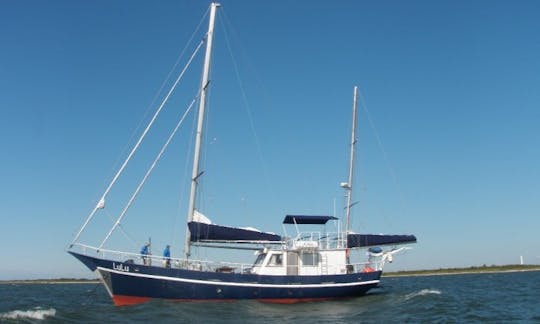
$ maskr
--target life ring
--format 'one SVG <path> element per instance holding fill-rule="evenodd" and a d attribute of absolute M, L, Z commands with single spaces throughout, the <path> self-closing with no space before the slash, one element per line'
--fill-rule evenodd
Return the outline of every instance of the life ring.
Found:
<path fill-rule="evenodd" d="M 361 271 L 367 273 L 374 272 L 376 271 L 372 268 L 373 267 L 367 266 Z"/>

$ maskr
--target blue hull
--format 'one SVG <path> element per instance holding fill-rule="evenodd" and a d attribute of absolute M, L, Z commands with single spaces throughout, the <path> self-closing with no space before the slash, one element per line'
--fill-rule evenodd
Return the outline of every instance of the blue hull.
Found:
<path fill-rule="evenodd" d="M 86 265 L 91 271 L 97 271 L 116 305 L 123 305 L 140 303 L 152 299 L 188 300 L 192 301 L 254 299 L 263 301 L 288 303 L 292 302 L 354 297 L 364 295 L 368 290 L 377 286 L 381 275 L 381 271 L 334 275 L 298 276 L 278 276 L 200 271 L 146 266 L 130 263 L 124 263 L 92 257 L 76 253 L 69 252 Z"/>

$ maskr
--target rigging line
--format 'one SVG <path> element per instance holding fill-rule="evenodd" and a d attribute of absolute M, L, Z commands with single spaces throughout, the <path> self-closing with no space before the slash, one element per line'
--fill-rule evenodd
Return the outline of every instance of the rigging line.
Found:
<path fill-rule="evenodd" d="M 194 206 L 196 206 L 196 210 L 203 210 L 207 207 L 204 204 L 208 205 L 208 201 L 212 198 L 204 198 L 205 184 L 202 177 L 198 178 L 205 172 L 200 170 L 204 170 L 205 166 L 207 166 L 209 143 L 211 144 L 208 139 L 209 133 L 208 131 L 202 131 L 202 143 L 206 143 L 201 146 L 201 156 L 199 164 L 199 168 L 200 173 L 197 177 L 197 183 L 198 181 L 196 200 Z M 209 66 L 209 76 L 205 88 L 207 89 L 206 93 L 206 97 L 204 125 L 203 129 L 206 130 L 210 129 L 211 120 L 212 116 L 211 112 L 212 106 L 211 102 L 212 96 L 212 86 L 213 74 L 212 63 Z M 190 146 L 190 152 L 195 142 L 193 139 Z M 195 118 L 194 123 L 194 130 L 197 126 L 197 121 Z M 221 10 L 218 10 L 215 15 L 220 15 Z M 202 83 L 203 77 L 201 74 L 200 83 Z M 193 132 L 192 140 L 195 136 L 195 132 Z M 221 19 L 216 19 L 216 21 L 221 21 Z"/>
<path fill-rule="evenodd" d="M 200 92 L 192 101 L 188 108 L 184 113 L 174 129 L 161 149 L 159 153 L 153 162 L 133 194 L 112 228 L 107 235 L 98 248 L 101 249 L 105 243 L 109 238 L 115 229 L 119 226 L 120 222 L 123 218 L 137 196 L 146 182 L 155 167 L 175 135 L 193 106 L 197 100 L 200 94 Z"/>
<path fill-rule="evenodd" d="M 193 152 L 195 132 L 197 120 L 196 116 L 193 117 L 191 132 L 189 132 L 191 135 L 188 141 L 188 147 L 187 152 Z M 185 157 L 184 166 L 184 171 L 183 175 L 182 180 L 188 179 L 189 169 L 189 162 L 192 156 L 188 153 Z M 181 207 L 185 201 L 184 197 L 186 196 L 187 186 L 181 186 L 181 190 L 180 197 L 178 204 L 177 211 L 180 214 Z M 172 243 L 174 246 L 175 242 L 178 225 L 180 218 L 176 217 L 173 230 L 173 236 L 171 240 Z M 184 224 L 180 229 L 185 230 Z M 188 183 L 183 181 L 180 183 Z"/>
<path fill-rule="evenodd" d="M 162 83 L 159 89 L 156 93 L 149 106 L 144 116 L 148 115 L 150 109 L 154 104 L 157 99 L 162 92 L 165 86 L 173 73 L 176 69 L 181 60 L 195 37 L 198 33 L 206 19 L 210 10 L 209 6 L 206 11 L 201 18 L 197 26 L 191 35 L 181 52 L 173 66 Z M 143 118 L 140 123 L 131 137 L 132 138 L 137 130 L 139 129 L 142 123 Z M 127 147 L 122 151 L 122 152 L 126 152 L 125 151 Z M 131 239 L 133 242 L 135 240 Z M 185 193 L 185 190 L 182 192 Z M 120 227 L 122 229 L 121 224 Z M 187 171 L 187 165 L 186 168 Z"/>
<path fill-rule="evenodd" d="M 201 142 L 201 146 L 199 164 L 199 173 L 195 178 L 198 184 L 197 187 L 197 193 L 194 206 L 196 210 L 204 210 L 205 206 L 202 205 L 209 199 L 205 199 L 203 194 L 205 191 L 204 183 L 202 175 L 205 171 L 204 170 L 207 165 L 208 149 L 208 138 L 209 132 L 208 132 L 211 116 L 211 102 L 212 69 L 212 65 L 210 63 L 208 80 L 204 88 L 207 89 L 206 93 L 205 116 L 203 122 L 204 123 Z M 195 140 L 198 120 L 195 117 L 193 126 L 194 132 L 192 132 L 192 141 L 190 145 L 190 152 L 194 152 L 192 148 L 195 144 Z M 202 84 L 203 76 L 202 74 L 198 83 Z M 215 14 L 219 15 L 219 11 Z M 190 213 L 189 209 L 187 213 Z M 200 91 L 202 92 L 202 87 Z"/>
<path fill-rule="evenodd" d="M 400 198 L 402 212 L 405 208 L 405 200 L 396 174 L 394 168 L 392 168 L 391 164 L 385 149 L 384 148 L 381 138 L 377 129 L 372 119 L 360 89 L 359 90 L 359 96 L 361 104 L 364 109 L 366 113 L 367 119 L 375 135 L 378 144 L 383 156 L 387 168 L 388 168 L 397 190 Z"/>
<path fill-rule="evenodd" d="M 163 81 L 159 89 L 152 100 L 139 124 L 135 129 L 130 137 L 128 143 L 130 143 L 141 126 L 149 113 L 151 108 L 152 108 L 159 97 L 168 81 L 171 79 L 171 76 L 184 56 L 188 48 L 199 31 L 201 27 L 205 21 L 205 19 L 209 12 L 210 8 L 208 8 L 204 14 L 182 50 L 176 61 L 173 66 L 168 73 L 166 77 Z M 127 151 L 128 146 L 127 144 L 118 158 L 114 165 L 117 166 L 118 162 L 125 151 Z"/>
<path fill-rule="evenodd" d="M 258 155 L 258 157 L 262 167 L 264 176 L 267 184 L 270 183 L 267 169 L 266 164 L 264 160 L 262 152 L 262 147 L 258 135 L 256 131 L 255 125 L 247 96 L 240 75 L 237 62 L 234 57 L 233 53 L 227 32 L 223 20 L 220 20 L 224 31 L 225 31 L 224 36 L 228 51 L 232 61 L 238 85 L 242 94 L 242 98 L 244 105 L 249 121 L 250 125 L 250 129 L 254 137 Z"/>
<path fill-rule="evenodd" d="M 164 106 L 168 100 L 170 96 L 175 89 L 177 85 L 187 70 L 197 53 L 204 43 L 206 38 L 203 38 L 199 43 L 182 71 L 169 91 L 147 126 L 137 142 L 107 188 L 99 201 L 96 205 L 91 213 L 87 218 L 85 222 L 70 245 L 70 248 L 77 241 L 82 232 L 88 224 L 98 210 L 104 206 L 105 200 L 106 197 L 122 173 L 134 154 L 137 150 L 143 140 Z"/>
<path fill-rule="evenodd" d="M 137 247 L 138 245 L 136 241 L 126 232 L 121 223 L 118 226 L 124 236 L 131 242 L 134 247 Z M 105 213 L 111 222 L 114 223 L 114 221 L 112 215 L 106 211 Z"/>
<path fill-rule="evenodd" d="M 208 166 L 208 159 L 209 145 L 210 143 L 208 139 L 209 137 L 209 132 L 204 130 L 203 134 L 203 142 L 206 144 L 202 146 L 201 159 L 199 174 L 197 177 L 198 187 L 197 186 L 198 194 L 196 200 L 195 206 L 197 206 L 197 210 L 205 210 L 210 204 L 212 197 L 204 197 L 207 193 L 205 184 L 206 184 L 201 176 L 204 172 L 204 168 Z M 212 116 L 211 114 L 212 108 L 211 102 L 212 96 L 211 88 L 209 87 L 207 92 L 206 99 L 206 110 L 204 123 L 205 123 L 204 129 L 206 130 L 210 129 L 209 126 L 211 122 Z M 208 72 L 212 75 L 212 69 Z M 211 76 L 209 76 L 209 80 L 213 80 Z"/>
<path fill-rule="evenodd" d="M 238 42 L 238 46 L 235 45 L 236 52 L 242 57 L 242 61 L 253 75 L 254 77 L 254 82 L 250 82 L 258 89 L 261 90 L 260 98 L 264 104 L 271 107 L 274 101 L 261 77 L 260 73 L 249 54 L 242 42 L 242 38 L 240 37 L 237 29 L 228 17 L 226 8 L 223 8 L 220 12 L 223 19 L 220 20 L 221 24 L 226 26 L 225 30 L 229 32 L 229 34 L 225 34 L 227 42 L 229 38 L 226 37 L 230 35 L 232 40 L 236 40 Z M 259 148 L 259 157 L 261 161 L 261 167 L 265 183 L 265 187 L 268 192 L 266 199 L 275 203 L 276 193 L 275 184 L 271 181 L 271 177 L 269 174 L 269 170 L 268 166 L 264 161 L 261 146 Z"/>

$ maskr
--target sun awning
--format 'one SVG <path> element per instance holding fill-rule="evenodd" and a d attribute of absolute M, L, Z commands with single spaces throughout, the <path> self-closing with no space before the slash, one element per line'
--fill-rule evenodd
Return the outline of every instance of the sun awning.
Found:
<path fill-rule="evenodd" d="M 286 215 L 286 216 L 283 221 L 283 224 L 325 224 L 330 220 L 337 220 L 338 218 L 331 216 L 317 216 L 297 215 Z"/>

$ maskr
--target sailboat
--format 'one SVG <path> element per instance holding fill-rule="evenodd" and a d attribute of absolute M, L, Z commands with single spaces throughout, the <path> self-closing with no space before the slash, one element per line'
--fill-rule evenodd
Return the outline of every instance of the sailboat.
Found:
<path fill-rule="evenodd" d="M 197 206 L 198 183 L 201 176 L 200 161 L 207 93 L 209 86 L 209 74 L 216 12 L 221 5 L 213 2 L 210 6 L 208 29 L 205 39 L 206 47 L 201 85 L 198 94 L 198 118 L 194 148 L 189 206 L 183 258 L 164 258 L 143 253 L 125 252 L 105 249 L 104 245 L 114 230 L 118 228 L 127 208 L 122 213 L 99 246 L 80 243 L 81 234 L 98 211 L 104 208 L 106 197 L 145 135 L 152 120 L 69 246 L 68 252 L 94 272 L 103 284 L 115 305 L 132 305 L 155 299 L 186 301 L 218 301 L 248 299 L 278 303 L 288 303 L 357 297 L 378 286 L 385 263 L 392 261 L 394 254 L 403 249 L 396 246 L 416 242 L 415 235 L 378 235 L 353 233 L 349 228 L 352 203 L 354 156 L 356 140 L 357 88 L 354 88 L 352 125 L 348 181 L 341 183 L 347 198 L 344 229 L 340 227 L 341 220 L 335 216 L 315 215 L 286 215 L 282 223 L 295 227 L 296 235 L 284 236 L 249 228 L 239 228 L 214 224 Z M 215 262 L 194 259 L 190 254 L 193 245 L 220 248 L 227 247 L 240 250 L 255 250 L 256 257 L 252 264 Z M 321 232 L 304 232 L 299 229 L 304 226 L 323 226 L 329 222 L 337 222 L 339 231 L 335 233 Z M 368 258 L 362 262 L 351 263 L 350 252 L 364 249 Z"/>

